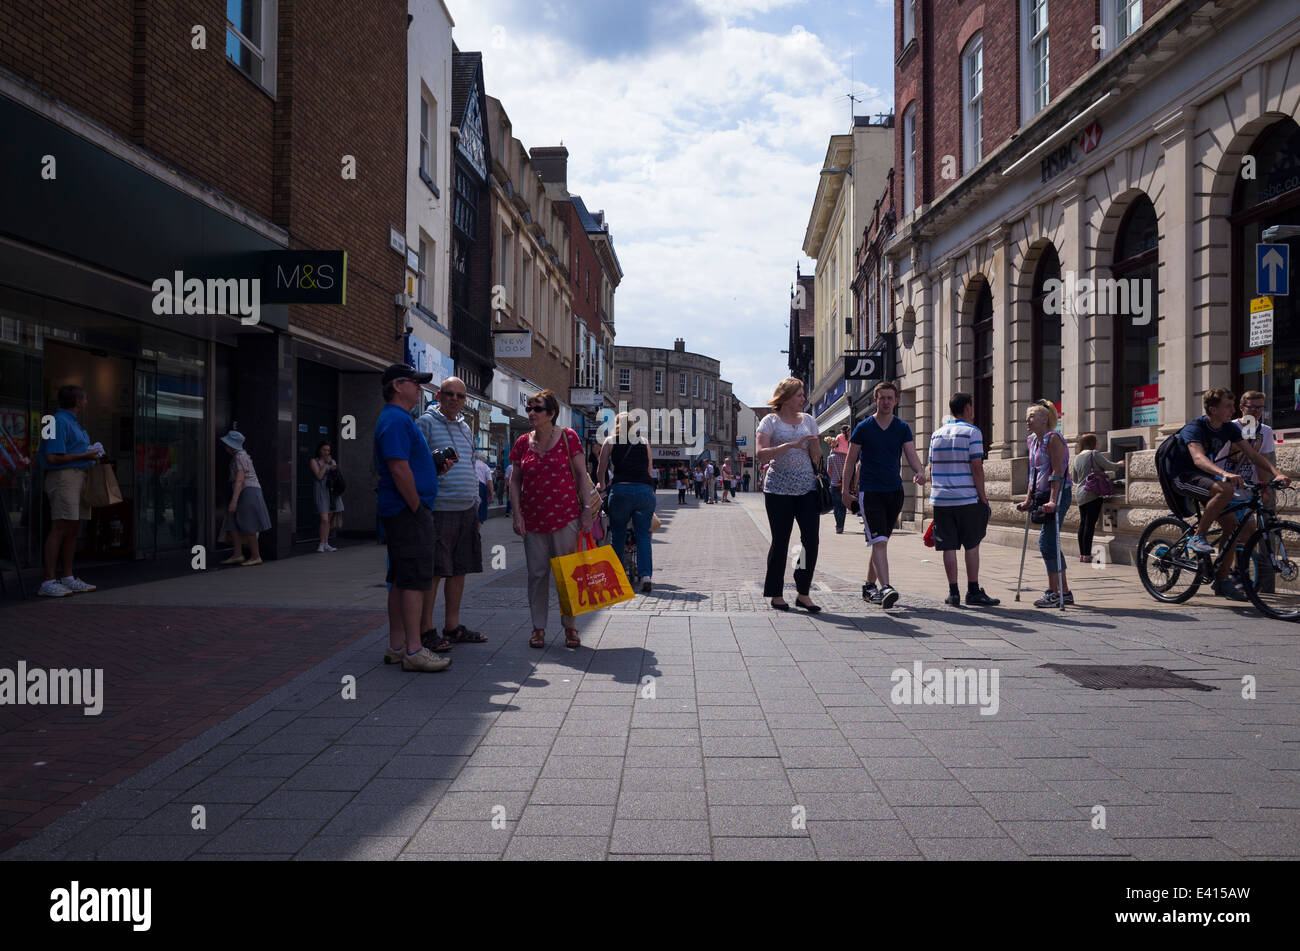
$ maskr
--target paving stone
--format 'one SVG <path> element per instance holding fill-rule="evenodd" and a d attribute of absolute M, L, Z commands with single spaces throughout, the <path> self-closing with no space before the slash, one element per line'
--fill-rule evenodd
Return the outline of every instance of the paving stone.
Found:
<path fill-rule="evenodd" d="M 455 792 L 490 791 L 498 790 L 521 791 L 530 790 L 542 771 L 536 767 L 467 767 L 462 769 L 448 789 Z"/>
<path fill-rule="evenodd" d="M 1294 822 L 1242 822 L 1231 820 L 1212 824 L 1215 839 L 1245 857 L 1283 857 L 1294 858 L 1300 856 L 1300 830 Z"/>
<path fill-rule="evenodd" d="M 894 811 L 879 793 L 816 793 L 804 792 L 796 797 L 794 802 L 805 807 L 808 818 L 823 821 L 858 821 L 893 820 L 897 818 Z"/>
<path fill-rule="evenodd" d="M 498 745 L 511 746 L 539 746 L 550 747 L 556 738 L 559 728 L 558 724 L 553 727 L 542 728 L 528 727 L 505 727 L 495 726 L 484 735 L 481 745 L 488 746 Z"/>
<path fill-rule="evenodd" d="M 175 861 L 186 859 L 211 840 L 193 835 L 122 835 L 99 847 L 95 853 L 99 861 Z"/>
<path fill-rule="evenodd" d="M 246 812 L 246 818 L 260 820 L 327 819 L 336 815 L 353 796 L 352 791 L 287 790 L 281 788 Z"/>
<path fill-rule="evenodd" d="M 754 736 L 742 737 L 702 737 L 703 755 L 710 757 L 778 757 L 777 745 L 770 737 Z"/>
<path fill-rule="evenodd" d="M 972 795 L 995 820 L 1068 820 L 1078 816 L 1078 807 L 1072 805 L 1066 798 L 1052 791 L 973 791 Z"/>
<path fill-rule="evenodd" d="M 1137 859 L 1143 861 L 1240 861 L 1242 857 L 1240 853 L 1213 838 L 1135 838 L 1116 839 Z"/>
<path fill-rule="evenodd" d="M 650 855 L 681 854 L 712 854 L 708 822 L 691 820 L 637 820 L 620 818 L 615 821 L 610 848 L 610 853 Z"/>
<path fill-rule="evenodd" d="M 312 839 L 304 848 L 293 857 L 296 861 L 393 861 L 398 857 L 408 838 L 404 835 L 394 836 L 366 835 L 361 836 L 321 834 Z"/>
<path fill-rule="evenodd" d="M 375 777 L 381 768 L 379 764 L 357 765 L 328 765 L 315 762 L 300 770 L 283 782 L 283 789 L 337 790 L 359 790 Z"/>
<path fill-rule="evenodd" d="M 1029 856 L 1125 856 L 1131 854 L 1127 846 L 1114 840 L 1104 831 L 1092 829 L 1089 820 L 1081 817 L 1075 822 L 1002 820 L 1000 826 Z"/>
<path fill-rule="evenodd" d="M 419 733 L 410 736 L 398 752 L 403 755 L 470 756 L 481 743 L 481 736 L 474 735 Z"/>
<path fill-rule="evenodd" d="M 965 837 L 961 838 L 916 838 L 915 843 L 927 860 L 937 861 L 1024 861 L 1027 857 L 1025 853 L 1010 837 L 992 838 Z"/>
<path fill-rule="evenodd" d="M 710 797 L 707 801 L 704 791 L 694 789 L 662 790 L 638 790 L 624 789 L 618 797 L 616 814 L 618 818 L 653 820 L 658 819 L 707 820 L 709 816 L 709 805 L 716 805 Z"/>
<path fill-rule="evenodd" d="M 436 801 L 437 797 L 450 786 L 450 780 L 437 780 L 386 778 L 376 778 L 358 791 L 353 801 L 360 803 L 369 802 L 401 804 L 411 802 Z"/>
<path fill-rule="evenodd" d="M 550 750 L 550 756 L 623 756 L 629 742 L 620 736 L 604 737 L 571 737 L 559 736 Z M 634 736 L 637 731 L 632 731 Z"/>
<path fill-rule="evenodd" d="M 958 782 L 929 780 L 902 781 L 882 781 L 878 784 L 881 793 L 892 806 L 949 806 L 978 805 L 968 789 Z"/>
<path fill-rule="evenodd" d="M 762 757 L 713 757 L 705 760 L 705 769 L 710 783 L 722 780 L 772 780 L 787 781 L 786 769 L 779 759 Z"/>
<path fill-rule="evenodd" d="M 837 792 L 844 793 L 875 792 L 877 787 L 865 769 L 839 768 L 792 768 L 785 771 L 797 795 L 806 792 Z"/>
<path fill-rule="evenodd" d="M 311 754 L 274 754 L 262 755 L 246 754 L 236 758 L 221 768 L 215 775 L 225 777 L 241 777 L 282 778 L 288 777 L 313 760 Z M 339 748 L 330 748 L 326 753 Z M 366 749 L 360 746 L 355 749 Z"/>
<path fill-rule="evenodd" d="M 427 803 L 394 806 L 390 804 L 370 803 L 349 803 L 341 808 L 321 830 L 320 837 L 326 838 L 336 836 L 361 839 L 374 837 L 387 838 L 399 837 L 403 843 L 414 833 L 429 815 L 430 809 Z M 400 851 L 400 846 L 392 852 L 394 856 Z"/>
<path fill-rule="evenodd" d="M 638 790 L 705 789 L 705 769 L 701 767 L 625 767 L 622 776 L 622 789 Z"/>
<path fill-rule="evenodd" d="M 525 807 L 516 827 L 517 834 L 527 836 L 587 836 L 596 835 L 607 837 L 611 832 L 616 810 L 612 806 L 567 804 L 561 805 L 530 804 Z"/>
<path fill-rule="evenodd" d="M 184 797 L 198 804 L 221 803 L 258 803 L 284 782 L 280 778 L 248 777 L 235 777 L 223 776 L 211 778 L 200 783 L 187 791 Z"/>
<path fill-rule="evenodd" d="M 924 806 L 899 806 L 895 807 L 894 812 L 913 837 L 940 838 L 969 837 L 986 838 L 1000 836 L 1002 832 L 997 823 L 979 806 L 946 807 Z"/>
<path fill-rule="evenodd" d="M 920 854 L 902 823 L 896 820 L 862 821 L 824 821 L 809 819 L 807 831 L 820 858 L 853 859 L 880 857 L 900 857 Z"/>
<path fill-rule="evenodd" d="M 539 767 L 543 766 L 550 752 L 547 748 L 538 746 L 517 747 L 511 746 L 484 746 L 475 751 L 465 763 L 465 767 L 493 767 L 497 766 L 516 767 Z"/>
<path fill-rule="evenodd" d="M 449 790 L 442 795 L 430 812 L 426 811 L 428 818 L 439 820 L 477 820 L 488 821 L 499 814 L 498 805 L 504 810 L 506 820 L 513 822 L 520 817 L 529 798 L 529 792 L 517 790 L 478 790 L 469 792 Z"/>
<path fill-rule="evenodd" d="M 779 746 L 779 755 L 786 768 L 828 768 L 832 767 L 855 768 L 864 764 L 851 747 L 815 746 L 807 747 L 793 746 Z"/>
<path fill-rule="evenodd" d="M 605 836 L 528 836 L 516 834 L 511 840 L 503 856 L 504 860 L 521 861 L 602 861 L 606 859 L 609 839 Z"/>
<path fill-rule="evenodd" d="M 981 791 L 1047 791 L 1050 787 L 1049 782 L 1020 767 L 1008 768 L 966 768 L 949 768 L 949 773 L 960 783 L 972 792 Z"/>
<path fill-rule="evenodd" d="M 700 749 L 692 747 L 633 747 L 628 749 L 625 761 L 627 768 L 656 767 L 677 768 L 701 766 L 703 761 Z"/>
<path fill-rule="evenodd" d="M 232 853 L 293 854 L 304 848 L 325 824 L 325 819 L 256 819 L 247 818 L 238 820 L 206 844 L 201 851 L 209 854 Z"/>
<path fill-rule="evenodd" d="M 799 819 L 800 825 L 806 825 L 806 810 L 798 811 L 798 804 L 789 806 L 781 805 L 755 805 L 733 806 L 711 805 L 709 811 L 709 827 L 714 837 L 728 836 L 749 837 L 807 836 L 806 828 L 794 828 L 795 821 Z"/>
<path fill-rule="evenodd" d="M 616 755 L 606 756 L 550 755 L 539 775 L 543 778 L 553 779 L 562 778 L 616 778 L 621 775 L 624 767 L 624 757 Z"/>
<path fill-rule="evenodd" d="M 942 764 L 933 758 L 917 757 L 888 757 L 884 758 L 863 759 L 862 763 L 875 781 L 909 780 L 935 780 L 946 781 L 956 779 Z"/>
<path fill-rule="evenodd" d="M 810 837 L 766 837 L 762 838 L 726 837 L 714 839 L 714 858 L 721 861 L 814 861 L 817 856 Z"/>
<path fill-rule="evenodd" d="M 618 800 L 620 783 L 618 778 L 603 779 L 581 778 L 544 778 L 539 778 L 530 795 L 528 802 L 545 805 L 612 805 Z"/>
<path fill-rule="evenodd" d="M 465 854 L 489 854 L 497 856 L 503 855 L 516 823 L 508 819 L 497 829 L 490 817 L 479 820 L 444 820 L 431 818 L 422 825 L 404 849 L 402 854 L 415 853 L 439 853 L 447 856 Z"/>

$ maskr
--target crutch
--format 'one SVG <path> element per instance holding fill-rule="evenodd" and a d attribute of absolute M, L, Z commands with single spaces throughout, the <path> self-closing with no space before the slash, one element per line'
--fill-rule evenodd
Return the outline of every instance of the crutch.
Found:
<path fill-rule="evenodd" d="M 1057 527 L 1056 542 L 1058 553 L 1058 597 L 1061 613 L 1065 610 L 1064 591 L 1065 579 L 1062 532 L 1063 533 L 1064 512 L 1059 500 L 1060 496 L 1064 494 L 1065 490 L 1063 486 L 1058 495 L 1058 506 L 1054 518 Z"/>
<path fill-rule="evenodd" d="M 1027 547 L 1027 540 L 1032 510 L 1032 502 L 1035 480 L 1035 470 L 1031 467 L 1028 492 L 1031 504 L 1026 510 L 1026 516 L 1024 538 L 1022 545 L 1022 557 L 1020 563 L 1020 570 L 1018 575 L 1015 601 L 1019 602 Z"/>

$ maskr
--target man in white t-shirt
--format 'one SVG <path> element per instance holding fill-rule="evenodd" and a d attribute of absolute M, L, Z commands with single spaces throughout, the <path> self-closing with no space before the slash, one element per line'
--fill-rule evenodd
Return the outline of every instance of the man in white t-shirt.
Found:
<path fill-rule="evenodd" d="M 704 486 L 705 500 L 706 504 L 713 504 L 716 500 L 714 493 L 714 474 L 715 470 L 712 461 L 706 464 L 704 475 Z"/>
<path fill-rule="evenodd" d="M 1251 390 L 1242 395 L 1239 403 L 1240 417 L 1234 421 L 1242 430 L 1245 442 L 1249 442 L 1256 451 L 1275 464 L 1275 448 L 1276 442 L 1272 428 L 1261 422 L 1266 403 L 1266 397 L 1262 392 Z M 1245 485 L 1259 482 L 1253 465 L 1241 451 L 1233 451 L 1231 444 L 1225 444 L 1213 461 L 1226 471 L 1242 475 Z"/>

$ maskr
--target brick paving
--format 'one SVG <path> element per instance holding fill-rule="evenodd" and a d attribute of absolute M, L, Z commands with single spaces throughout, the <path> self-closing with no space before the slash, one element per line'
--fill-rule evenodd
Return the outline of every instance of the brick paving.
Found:
<path fill-rule="evenodd" d="M 471 581 L 465 621 L 490 633 L 490 644 L 456 648 L 448 673 L 417 676 L 382 666 L 383 625 L 9 852 L 6 858 L 193 859 L 669 858 L 1120 859 L 1295 858 L 1300 849 L 1300 647 L 1295 628 L 1204 594 L 1177 608 L 1148 601 L 1127 567 L 1071 572 L 1079 607 L 1060 614 L 1011 603 L 1019 550 L 986 548 L 984 585 L 1004 606 L 980 611 L 945 607 L 941 566 L 914 534 L 897 537 L 892 560 L 902 602 L 888 614 L 857 597 L 866 557 L 859 535 L 836 536 L 825 518 L 815 597 L 827 608 L 820 615 L 767 610 L 757 588 L 767 548 L 760 496 L 717 507 L 677 506 L 674 493 L 659 494 L 664 534 L 654 544 L 656 593 L 579 619 L 584 647 L 566 651 L 554 616 L 546 651 L 528 649 L 520 545 L 500 519 L 487 523 L 485 553 L 499 543 L 507 567 Z M 919 662 L 927 669 L 970 668 L 999 673 L 998 712 L 985 716 L 975 704 L 896 704 L 893 676 Z M 1090 691 L 1041 666 L 1048 663 L 1153 664 L 1218 688 L 1212 690 Z M 338 598 L 365 597 L 383 553 L 365 547 L 340 554 Z M 1044 580 L 1031 550 L 1024 587 L 1032 600 Z M 311 569 L 309 558 L 275 566 L 285 577 Z M 344 699 L 339 683 L 348 673 L 357 677 L 357 699 Z M 195 805 L 206 809 L 206 829 L 192 828 Z M 1258 682 L 1254 700 L 1242 696 L 1246 675 Z"/>

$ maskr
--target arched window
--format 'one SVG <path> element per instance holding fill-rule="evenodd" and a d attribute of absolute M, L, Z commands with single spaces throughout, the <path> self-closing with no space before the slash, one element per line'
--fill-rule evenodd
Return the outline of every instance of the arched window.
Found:
<path fill-rule="evenodd" d="M 1249 388 L 1264 391 L 1268 399 L 1263 420 L 1275 428 L 1300 428 L 1300 288 L 1296 286 L 1300 273 L 1300 238 L 1281 239 L 1272 243 L 1289 243 L 1290 295 L 1273 295 L 1273 342 L 1270 361 L 1265 361 L 1265 349 L 1249 347 L 1251 302 L 1257 295 L 1256 244 L 1262 241 L 1262 230 L 1275 225 L 1300 225 L 1300 126 L 1287 117 L 1264 129 L 1246 152 L 1255 159 L 1255 178 L 1238 177 L 1230 221 L 1233 227 L 1233 326 L 1231 356 L 1238 394 Z M 1271 362 L 1272 373 L 1267 379 L 1263 373 L 1266 363 Z"/>
<path fill-rule="evenodd" d="M 981 282 L 973 317 L 974 352 L 973 371 L 973 392 L 975 408 L 975 424 L 981 429 L 986 455 L 990 449 L 994 437 L 993 414 L 993 383 L 994 361 L 993 334 L 993 299 L 987 280 Z"/>
<path fill-rule="evenodd" d="M 1032 321 L 1031 340 L 1032 362 L 1032 399 L 1046 398 L 1060 405 L 1062 395 L 1062 316 L 1059 308 L 1053 307 L 1050 314 L 1044 306 L 1045 292 L 1044 287 L 1047 281 L 1060 281 L 1061 273 L 1059 258 L 1053 245 L 1048 245 L 1042 252 L 1036 266 L 1032 294 Z"/>
<path fill-rule="evenodd" d="M 1111 272 L 1116 283 L 1108 293 L 1111 313 L 1099 317 L 1113 321 L 1113 427 L 1118 429 L 1159 424 L 1158 271 L 1158 230 L 1155 209 L 1149 198 L 1143 194 L 1133 202 L 1120 225 Z M 1101 300 L 1100 289 L 1096 299 Z"/>

